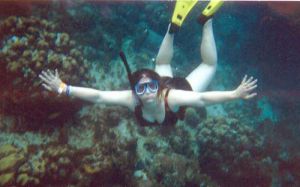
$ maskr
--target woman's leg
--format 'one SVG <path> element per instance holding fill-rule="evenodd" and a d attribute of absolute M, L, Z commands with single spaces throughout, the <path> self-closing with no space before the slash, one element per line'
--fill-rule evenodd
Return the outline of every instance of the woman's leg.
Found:
<path fill-rule="evenodd" d="M 205 23 L 203 27 L 202 40 L 200 50 L 201 55 L 202 59 L 203 60 L 201 64 L 189 74 L 186 78 L 187 80 L 190 84 L 194 91 L 202 91 L 206 89 L 208 85 L 211 81 L 215 73 L 217 65 L 217 54 L 215 42 L 213 33 L 212 22 L 212 18 Z"/>
<path fill-rule="evenodd" d="M 156 59 L 155 72 L 156 72 L 161 76 L 166 76 L 173 77 L 173 75 L 170 63 L 173 56 L 173 51 L 174 53 L 173 46 L 174 35 L 173 33 L 171 34 L 169 33 L 170 25 L 169 26 L 161 45 L 157 56 Z"/>

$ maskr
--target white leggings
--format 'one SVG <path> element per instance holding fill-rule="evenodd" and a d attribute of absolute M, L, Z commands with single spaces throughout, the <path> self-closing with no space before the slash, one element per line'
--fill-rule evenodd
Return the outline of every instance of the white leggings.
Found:
<path fill-rule="evenodd" d="M 189 74 L 186 78 L 189 83 L 194 91 L 200 92 L 205 90 L 211 81 L 216 71 L 217 63 L 217 54 L 214 37 L 213 32 L 212 23 L 211 19 L 205 23 L 203 27 L 202 40 L 200 50 L 201 55 L 202 59 L 202 63 Z M 161 76 L 168 76 L 173 77 L 173 75 L 170 63 L 174 53 L 173 46 L 174 34 L 170 34 L 169 34 L 168 30 L 163 40 L 161 45 L 157 56 L 156 61 L 155 71 Z"/>

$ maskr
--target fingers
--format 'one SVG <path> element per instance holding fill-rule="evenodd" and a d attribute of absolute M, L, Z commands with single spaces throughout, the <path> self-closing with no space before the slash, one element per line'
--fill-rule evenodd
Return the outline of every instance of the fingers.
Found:
<path fill-rule="evenodd" d="M 246 74 L 243 78 L 242 82 L 241 83 L 241 84 L 245 84 L 249 85 L 250 83 L 250 86 L 254 85 L 257 81 L 257 79 L 253 80 L 254 78 L 252 75 L 249 79 L 247 75 Z"/>
<path fill-rule="evenodd" d="M 256 79 L 251 82 L 247 84 L 245 83 L 244 85 L 247 90 L 250 90 L 251 87 L 251 90 L 253 86 L 253 88 L 257 87 L 257 83 L 256 85 L 257 81 L 257 79 Z"/>
<path fill-rule="evenodd" d="M 55 77 L 59 78 L 58 70 L 56 68 L 55 71 Z"/>
<path fill-rule="evenodd" d="M 249 84 L 253 79 L 252 75 L 248 80 L 245 81 L 245 84 Z"/>
<path fill-rule="evenodd" d="M 256 84 L 257 83 L 257 79 L 254 80 L 247 85 L 249 87 L 250 87 Z"/>
<path fill-rule="evenodd" d="M 39 78 L 43 81 L 49 84 L 50 81 L 47 77 L 43 71 L 40 75 L 39 73 Z"/>
<path fill-rule="evenodd" d="M 42 86 L 49 91 L 52 91 L 51 87 L 50 87 L 44 83 L 43 82 Z"/>
<path fill-rule="evenodd" d="M 243 78 L 242 82 L 240 83 L 243 84 L 244 84 L 247 79 L 247 75 L 246 74 Z"/>
<path fill-rule="evenodd" d="M 39 76 L 39 78 L 40 78 L 45 82 L 49 83 L 51 81 L 55 79 L 58 74 L 57 70 L 56 69 L 55 76 L 49 69 L 45 71 L 42 71 Z"/>
<path fill-rule="evenodd" d="M 46 80 L 48 81 L 46 82 L 49 82 L 53 79 L 49 76 L 48 72 L 44 71 L 42 71 L 40 75 Z"/>
<path fill-rule="evenodd" d="M 254 86 L 248 87 L 247 86 L 246 91 L 249 92 L 253 90 L 258 86 L 256 85 L 252 85 Z"/>
<path fill-rule="evenodd" d="M 47 75 L 52 79 L 56 78 L 54 77 L 56 76 L 52 73 L 53 72 L 48 69 L 47 71 Z"/>
<path fill-rule="evenodd" d="M 245 97 L 245 99 L 250 99 L 256 96 L 257 95 L 256 91 L 255 93 L 250 94 Z"/>
<path fill-rule="evenodd" d="M 56 69 L 54 73 L 50 70 L 48 69 L 44 71 L 43 71 L 39 74 L 39 78 L 44 82 L 42 85 L 46 90 L 51 91 L 56 90 L 56 87 L 58 87 L 60 81 L 61 82 L 60 78 L 59 80 L 59 75 L 57 69 Z"/>

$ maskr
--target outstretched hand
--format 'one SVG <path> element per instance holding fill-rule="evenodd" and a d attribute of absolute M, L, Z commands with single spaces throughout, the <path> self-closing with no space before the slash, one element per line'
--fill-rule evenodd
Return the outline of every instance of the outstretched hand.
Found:
<path fill-rule="evenodd" d="M 245 75 L 241 83 L 235 91 L 237 97 L 239 98 L 246 99 L 250 99 L 256 96 L 257 94 L 256 92 L 252 92 L 257 86 L 257 79 L 254 80 L 253 77 L 247 78 L 247 75 Z"/>
<path fill-rule="evenodd" d="M 55 69 L 55 74 L 51 71 L 49 69 L 46 71 L 42 71 L 40 75 L 39 73 L 39 77 L 43 82 L 42 86 L 49 91 L 57 92 L 60 93 L 60 89 L 62 82 L 59 76 L 58 71 L 59 70 Z"/>

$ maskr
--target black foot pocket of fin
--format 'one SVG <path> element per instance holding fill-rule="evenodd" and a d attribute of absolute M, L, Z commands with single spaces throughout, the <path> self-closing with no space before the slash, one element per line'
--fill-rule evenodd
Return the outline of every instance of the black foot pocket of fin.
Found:
<path fill-rule="evenodd" d="M 197 21 L 198 23 L 204 25 L 206 22 L 208 20 L 214 16 L 206 16 L 202 14 L 198 17 Z"/>
<path fill-rule="evenodd" d="M 180 28 L 181 27 L 173 23 L 172 22 L 169 30 L 169 33 L 172 34 L 178 32 Z"/>
<path fill-rule="evenodd" d="M 213 17 L 213 16 L 219 9 L 223 4 L 225 2 L 222 0 L 211 0 L 209 3 L 202 12 L 200 16 L 199 16 L 197 21 L 201 24 L 205 24 L 206 21 Z"/>

